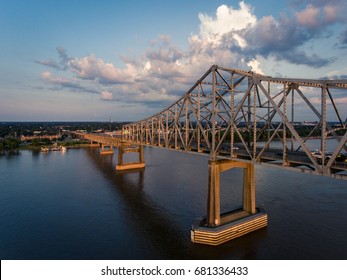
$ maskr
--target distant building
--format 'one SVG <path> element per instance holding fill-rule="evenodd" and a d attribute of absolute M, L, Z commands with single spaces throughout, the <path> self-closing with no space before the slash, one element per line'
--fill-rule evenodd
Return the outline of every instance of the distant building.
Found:
<path fill-rule="evenodd" d="M 306 126 L 316 126 L 318 123 L 319 122 L 315 122 L 303 121 L 301 124 L 301 125 Z"/>

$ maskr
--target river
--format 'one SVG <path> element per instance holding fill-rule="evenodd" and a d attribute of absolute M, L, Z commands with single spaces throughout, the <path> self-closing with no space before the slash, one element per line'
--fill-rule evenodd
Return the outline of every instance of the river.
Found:
<path fill-rule="evenodd" d="M 207 188 L 207 165 L 208 157 L 156 148 L 145 148 L 146 167 L 143 171 L 115 172 L 117 156 L 101 156 L 98 149 L 79 149 L 62 152 L 37 153 L 30 151 L 20 151 L 18 155 L 0 156 L 0 259 L 203 259 L 347 259 L 347 181 L 262 166 L 256 166 L 256 195 L 257 205 L 263 207 L 268 215 L 268 227 L 216 247 L 194 244 L 190 240 L 190 228 L 195 219 L 205 215 Z M 230 170 L 221 175 L 222 211 L 227 211 L 241 204 L 242 170 Z"/>

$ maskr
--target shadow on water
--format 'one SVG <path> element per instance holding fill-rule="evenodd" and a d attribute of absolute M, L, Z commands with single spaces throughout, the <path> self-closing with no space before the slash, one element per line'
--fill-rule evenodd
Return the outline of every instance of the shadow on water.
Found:
<path fill-rule="evenodd" d="M 148 197 L 144 191 L 144 182 L 145 170 L 121 171 L 115 171 L 113 162 L 111 156 L 101 156 L 97 150 L 90 149 L 87 154 L 92 158 L 95 165 L 110 182 L 111 180 L 114 189 L 126 204 L 127 208 L 127 213 L 130 226 L 134 228 L 134 232 L 143 232 L 144 236 L 136 236 L 141 239 L 145 236 L 150 239 L 151 245 L 155 246 L 155 250 L 159 252 L 159 256 L 153 255 L 152 258 L 159 258 L 163 257 L 170 258 L 184 258 L 188 256 L 185 251 L 172 250 L 172 248 L 180 248 L 184 247 L 186 236 L 182 236 L 180 231 L 173 221 L 169 221 L 165 214 L 164 210 L 159 207 Z"/>
<path fill-rule="evenodd" d="M 266 229 L 259 230 L 244 237 L 233 240 L 225 244 L 215 247 L 197 244 L 193 244 L 190 240 L 190 229 L 186 228 L 182 229 L 174 219 L 157 203 L 145 192 L 145 183 L 146 169 L 140 170 L 116 172 L 112 156 L 101 156 L 98 150 L 90 149 L 86 152 L 95 165 L 107 180 L 111 181 L 115 192 L 125 202 L 127 209 L 127 217 L 129 224 L 135 233 L 139 233 L 135 237 L 145 244 L 150 243 L 151 252 L 148 257 L 151 259 L 257 259 L 257 248 L 267 236 Z"/>
<path fill-rule="evenodd" d="M 8 159 L 11 159 L 13 157 L 22 155 L 20 154 L 22 153 L 18 150 L 11 150 L 9 151 L 0 151 L 0 157 L 4 157 Z"/>

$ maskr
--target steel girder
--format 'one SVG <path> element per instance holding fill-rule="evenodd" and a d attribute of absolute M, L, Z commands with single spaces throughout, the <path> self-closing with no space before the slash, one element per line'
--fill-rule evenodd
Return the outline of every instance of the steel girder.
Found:
<path fill-rule="evenodd" d="M 338 98 L 347 97 L 347 80 L 319 80 L 275 78 L 241 70 L 221 67 L 213 65 L 180 99 L 165 109 L 146 119 L 123 126 L 123 139 L 151 146 L 159 146 L 181 150 L 208 153 L 212 161 L 219 157 L 223 157 L 260 163 L 264 162 L 288 168 L 300 169 L 301 171 L 335 177 L 346 177 L 347 163 L 336 165 L 336 158 L 342 152 L 347 152 L 346 141 L 347 104 L 337 102 Z M 321 162 L 311 151 L 317 148 L 321 151 Z M 329 138 L 335 139 L 336 145 L 332 148 L 326 146 Z M 310 123 L 295 120 L 296 114 L 310 121 Z M 315 146 L 319 141 L 319 147 Z"/>

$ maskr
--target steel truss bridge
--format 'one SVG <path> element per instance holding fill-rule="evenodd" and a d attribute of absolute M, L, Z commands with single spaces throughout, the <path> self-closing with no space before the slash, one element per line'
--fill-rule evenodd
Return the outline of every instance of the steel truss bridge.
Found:
<path fill-rule="evenodd" d="M 143 146 L 161 147 L 188 152 L 203 153 L 209 155 L 208 170 L 208 185 L 206 217 L 194 224 L 191 230 L 191 238 L 192 242 L 210 245 L 218 245 L 240 236 L 267 226 L 267 215 L 263 209 L 256 207 L 255 196 L 255 164 L 262 164 L 342 179 L 347 179 L 346 145 L 347 137 L 347 80 L 320 80 L 275 78 L 241 70 L 221 67 L 214 65 L 178 100 L 172 105 L 152 116 L 140 121 L 123 125 L 121 139 L 103 135 L 82 134 L 78 136 L 102 144 L 101 154 L 113 154 L 113 147 L 118 146 L 118 163 L 115 170 L 121 171 L 145 167 Z M 221 213 L 220 202 L 221 198 L 220 173 L 233 168 L 243 168 L 242 206 L 225 213 Z M 129 152 L 139 153 L 139 162 L 124 163 L 122 155 Z M 297 122 L 298 116 L 307 118 L 311 123 Z"/>
<path fill-rule="evenodd" d="M 346 126 L 347 122 L 347 104 L 338 104 L 337 97 L 347 99 L 347 80 L 322 80 L 275 78 L 241 70 L 221 67 L 213 65 L 182 97 L 173 104 L 152 116 L 137 122 L 124 125 L 122 131 L 123 139 L 141 144 L 209 154 L 211 161 L 220 158 L 227 158 L 240 161 L 248 161 L 259 164 L 264 163 L 299 171 L 338 178 L 347 179 L 347 164 L 343 159 L 339 162 L 340 155 L 347 152 L 346 142 L 347 138 Z M 308 119 L 310 123 L 296 122 L 296 115 Z M 316 148 L 320 153 L 312 153 Z M 327 142 L 332 143 L 328 150 Z"/>

